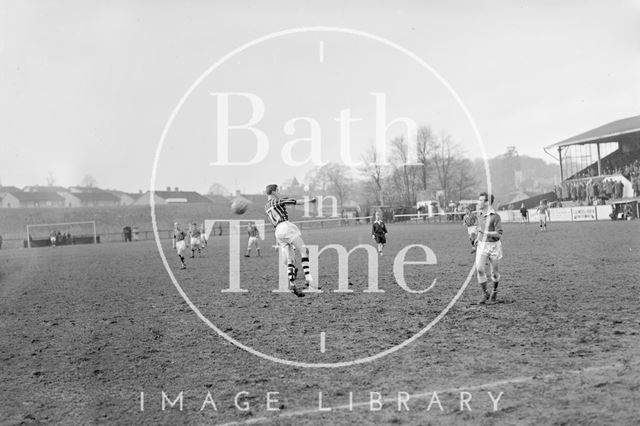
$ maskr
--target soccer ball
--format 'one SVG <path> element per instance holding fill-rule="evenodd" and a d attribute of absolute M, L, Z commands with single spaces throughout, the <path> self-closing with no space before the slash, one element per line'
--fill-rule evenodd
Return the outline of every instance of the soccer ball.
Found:
<path fill-rule="evenodd" d="M 237 198 L 235 199 L 234 199 L 231 205 L 231 210 L 236 214 L 240 215 L 245 213 L 249 206 L 249 201 L 243 198 Z"/>

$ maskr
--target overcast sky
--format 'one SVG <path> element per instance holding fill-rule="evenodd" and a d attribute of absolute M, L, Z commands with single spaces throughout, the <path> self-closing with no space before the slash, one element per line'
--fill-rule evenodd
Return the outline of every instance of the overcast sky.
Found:
<path fill-rule="evenodd" d="M 45 183 L 50 170 L 62 186 L 76 185 L 89 173 L 101 187 L 135 191 L 149 188 L 154 156 L 167 121 L 189 88 L 193 89 L 176 113 L 159 156 L 156 187 L 174 186 L 205 192 L 213 182 L 245 192 L 260 192 L 268 182 L 280 183 L 294 175 L 302 179 L 312 163 L 294 167 L 283 161 L 283 147 L 293 140 L 310 137 L 310 120 L 318 124 L 321 161 L 341 161 L 339 113 L 349 108 L 352 120 L 349 156 L 356 161 L 375 138 L 376 93 L 386 94 L 387 121 L 404 116 L 433 129 L 436 134 L 448 133 L 471 158 L 484 153 L 462 108 L 453 95 L 455 91 L 477 125 L 488 157 L 502 153 L 512 144 L 520 154 L 550 159 L 542 147 L 614 120 L 640 114 L 640 1 L 460 1 L 438 2 L 400 1 L 317 1 L 224 2 L 198 1 L 6 1 L 0 3 L 0 183 L 21 186 Z M 265 104 L 256 126 L 269 141 L 265 158 L 251 166 L 210 165 L 219 161 L 220 97 L 211 93 L 248 93 Z M 336 27 L 370 33 L 401 48 L 352 33 L 313 31 L 285 34 L 251 46 L 211 69 L 221 58 L 253 40 L 284 30 L 317 26 Z M 246 130 L 229 130 L 230 161 L 249 161 L 257 152 L 256 136 Z M 245 123 L 258 111 L 247 96 L 230 96 L 229 123 Z M 300 162 L 310 155 L 310 142 L 293 143 L 292 157 Z M 389 127 L 388 139 L 404 133 L 403 125 Z M 286 121 L 309 116 L 287 133 Z M 412 51 L 427 67 L 405 54 Z"/>

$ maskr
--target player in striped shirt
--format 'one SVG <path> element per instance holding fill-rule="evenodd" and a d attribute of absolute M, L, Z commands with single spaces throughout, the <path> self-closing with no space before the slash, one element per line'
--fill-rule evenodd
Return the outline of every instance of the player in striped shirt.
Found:
<path fill-rule="evenodd" d="M 244 257 L 250 257 L 251 248 L 255 248 L 259 257 L 261 256 L 259 244 L 259 238 L 260 236 L 259 231 L 254 222 L 251 222 L 248 228 L 248 234 L 249 238 L 248 242 L 247 251 Z"/>
<path fill-rule="evenodd" d="M 465 210 L 465 214 L 463 218 L 463 222 L 467 229 L 468 234 L 472 248 L 471 254 L 476 252 L 477 227 L 478 219 L 476 215 L 472 213 L 470 208 L 466 206 Z"/>
<path fill-rule="evenodd" d="M 295 258 L 294 249 L 301 254 L 301 263 L 304 273 L 307 286 L 312 280 L 309 269 L 309 264 L 308 251 L 301 236 L 301 233 L 297 226 L 289 221 L 286 206 L 300 204 L 306 202 L 303 200 L 298 200 L 291 198 L 279 197 L 280 194 L 278 186 L 274 184 L 271 184 L 266 187 L 267 201 L 265 208 L 265 212 L 275 229 L 275 236 L 286 263 L 289 281 L 292 291 L 301 298 L 304 294 L 293 285 L 297 275 L 297 268 L 295 265 Z M 315 203 L 316 199 L 313 198 L 308 202 Z"/>

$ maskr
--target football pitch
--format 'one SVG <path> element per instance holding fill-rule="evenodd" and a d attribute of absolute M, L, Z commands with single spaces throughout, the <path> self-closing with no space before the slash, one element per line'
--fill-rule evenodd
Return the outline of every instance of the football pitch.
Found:
<path fill-rule="evenodd" d="M 505 224 L 499 303 L 477 305 L 480 296 L 465 228 L 459 224 L 388 224 L 389 234 L 383 256 L 369 256 L 363 247 L 349 255 L 346 291 L 338 291 L 340 276 L 336 251 L 328 248 L 319 258 L 318 292 L 301 297 L 278 291 L 278 257 L 271 232 L 261 244 L 263 257 L 240 258 L 239 281 L 242 292 L 230 292 L 229 236 L 213 237 L 201 255 L 187 259 L 187 270 L 179 270 L 179 262 L 167 239 L 162 246 L 184 299 L 164 268 L 154 241 L 0 251 L 0 290 L 1 424 L 48 422 L 72 424 L 316 424 L 633 424 L 640 416 L 640 231 L 637 222 L 551 223 L 545 234 L 534 225 Z M 322 247 L 335 243 L 349 250 L 360 244 L 373 245 L 369 224 L 342 228 L 302 231 L 305 243 Z M 417 245 L 429 247 L 438 261 L 425 265 L 425 251 Z M 240 251 L 244 254 L 246 235 L 240 236 Z M 404 288 L 397 283 L 399 274 L 404 280 Z"/>

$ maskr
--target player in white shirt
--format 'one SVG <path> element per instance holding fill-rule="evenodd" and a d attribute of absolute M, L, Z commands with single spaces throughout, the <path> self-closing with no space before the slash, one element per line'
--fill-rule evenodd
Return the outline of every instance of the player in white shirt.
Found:
<path fill-rule="evenodd" d="M 547 228 L 547 219 L 550 218 L 550 214 L 549 209 L 547 203 L 543 200 L 541 200 L 539 205 L 536 211 L 538 215 L 539 219 L 539 226 L 541 230 L 541 231 L 546 232 Z"/>
<path fill-rule="evenodd" d="M 190 244 L 192 253 L 191 258 L 195 258 L 195 251 L 197 250 L 199 255 L 201 255 L 201 233 L 197 224 L 198 223 L 194 223 L 190 225 L 189 237 L 190 235 Z"/>

